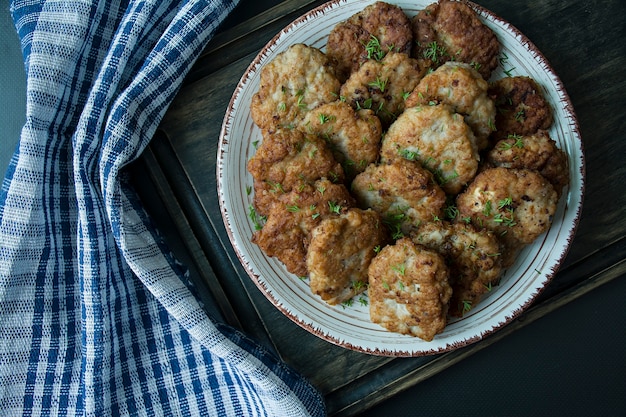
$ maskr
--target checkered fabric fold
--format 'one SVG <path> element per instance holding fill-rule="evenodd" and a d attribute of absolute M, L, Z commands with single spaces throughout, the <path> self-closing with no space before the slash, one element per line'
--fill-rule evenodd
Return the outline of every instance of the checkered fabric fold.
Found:
<path fill-rule="evenodd" d="M 0 195 L 0 415 L 101 416 L 133 415 L 160 416 L 292 416 L 325 414 L 322 397 L 309 383 L 240 332 L 211 321 L 186 285 L 185 270 L 173 259 L 150 222 L 121 169 L 138 157 L 150 140 L 186 74 L 221 21 L 234 7 L 238 0 L 131 0 L 101 1 L 21 0 L 11 3 L 11 12 L 21 43 L 27 80 L 27 114 L 20 141 L 5 177 Z"/>

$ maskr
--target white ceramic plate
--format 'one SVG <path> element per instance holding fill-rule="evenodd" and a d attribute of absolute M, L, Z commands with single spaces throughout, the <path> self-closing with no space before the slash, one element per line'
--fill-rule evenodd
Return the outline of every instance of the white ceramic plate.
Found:
<path fill-rule="evenodd" d="M 233 95 L 222 126 L 217 159 L 218 188 L 223 219 L 232 244 L 242 264 L 251 278 L 270 301 L 288 317 L 310 332 L 332 343 L 369 354 L 393 356 L 418 356 L 444 352 L 478 341 L 511 321 L 529 306 L 557 271 L 573 238 L 581 209 L 584 184 L 584 156 L 575 114 L 561 82 L 537 48 L 515 28 L 492 13 L 474 4 L 470 4 L 499 37 L 506 62 L 493 74 L 494 79 L 506 76 L 504 72 L 532 77 L 546 89 L 545 94 L 554 109 L 555 121 L 550 131 L 551 136 L 569 156 L 570 184 L 561 197 L 552 227 L 532 245 L 525 249 L 512 267 L 507 270 L 500 283 L 481 302 L 462 318 L 452 320 L 443 332 L 429 343 L 414 337 L 389 332 L 370 321 L 368 307 L 356 302 L 350 307 L 328 305 L 309 290 L 308 283 L 289 273 L 278 260 L 265 256 L 258 247 L 249 241 L 255 229 L 247 214 L 252 200 L 249 190 L 253 179 L 246 169 L 247 162 L 255 152 L 254 142 L 262 140 L 260 132 L 251 119 L 249 109 L 252 96 L 259 88 L 260 68 L 289 46 L 296 43 L 304 43 L 324 50 L 327 36 L 335 25 L 371 4 L 374 0 L 335 0 L 318 7 L 293 22 L 273 38 L 252 62 L 240 81 Z M 427 0 L 391 1 L 412 16 L 432 2 Z"/>

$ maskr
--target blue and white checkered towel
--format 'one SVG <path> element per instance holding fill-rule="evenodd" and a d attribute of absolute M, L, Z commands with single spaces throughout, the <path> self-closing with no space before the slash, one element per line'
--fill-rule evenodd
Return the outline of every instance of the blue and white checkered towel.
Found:
<path fill-rule="evenodd" d="M 12 16 L 21 41 L 27 77 L 27 115 L 19 145 L 7 171 L 0 196 L 0 415 L 103 416 L 132 415 L 180 416 L 265 415 L 274 416 L 325 415 L 321 395 L 306 381 L 242 335 L 211 321 L 185 284 L 184 273 L 163 246 L 120 170 L 143 151 L 191 65 L 237 0 L 74 0 L 15 0 L 11 5 Z"/>

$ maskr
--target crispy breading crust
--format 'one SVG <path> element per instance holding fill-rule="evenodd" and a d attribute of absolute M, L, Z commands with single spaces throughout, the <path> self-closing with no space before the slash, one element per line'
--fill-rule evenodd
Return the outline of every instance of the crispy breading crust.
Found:
<path fill-rule="evenodd" d="M 545 130 L 549 129 L 553 121 L 552 109 L 544 96 L 540 86 L 534 79 L 524 76 L 517 76 L 513 77 L 507 77 L 491 82 L 489 88 L 488 93 L 494 101 L 497 110 L 495 123 L 497 128 L 493 135 L 493 141 L 505 139 L 510 135 L 530 135 L 535 133 L 539 130 Z"/>
<path fill-rule="evenodd" d="M 403 53 L 389 52 L 382 61 L 368 60 L 355 72 L 349 78 L 341 87 L 340 93 L 342 97 L 356 109 L 371 108 L 381 120 L 383 128 L 387 128 L 405 108 L 405 98 L 417 85 L 425 73 L 424 69 L 418 61 Z"/>
<path fill-rule="evenodd" d="M 377 2 L 352 16 L 347 20 L 338 24 L 332 29 L 327 42 L 326 51 L 327 55 L 336 61 L 340 80 L 344 81 L 364 63 L 370 59 L 380 60 L 387 52 L 392 51 L 410 54 L 413 37 L 410 20 L 403 11 L 397 6 L 382 2 Z M 377 50 L 383 56 L 373 56 L 366 46 L 371 42 L 377 44 Z"/>
<path fill-rule="evenodd" d="M 399 239 L 394 245 L 387 245 L 372 261 L 369 268 L 369 284 L 370 314 L 371 320 L 391 331 L 416 336 L 426 341 L 431 341 L 435 335 L 443 331 L 447 322 L 448 304 L 453 291 L 448 282 L 449 271 L 442 256 L 436 252 L 416 244 L 408 238 Z"/>
<path fill-rule="evenodd" d="M 496 109 L 493 101 L 487 94 L 489 85 L 471 65 L 459 62 L 447 62 L 423 78 L 406 100 L 406 107 L 410 107 L 438 103 L 446 104 L 452 107 L 455 112 L 463 115 L 467 124 L 471 127 L 476 139 L 476 144 L 479 151 L 485 149 L 489 143 L 488 139 L 495 127 Z"/>
<path fill-rule="evenodd" d="M 478 228 L 485 228 L 494 232 L 505 246 L 505 256 L 503 262 L 508 266 L 522 247 L 532 242 L 549 229 L 556 210 L 558 196 L 552 185 L 541 175 L 535 171 L 524 169 L 513 169 L 498 167 L 487 169 L 481 172 L 462 194 L 457 197 L 457 206 L 461 218 L 467 218 Z"/>
<path fill-rule="evenodd" d="M 461 1 L 439 0 L 441 1 L 429 5 L 415 16 L 412 21 L 412 26 L 415 40 L 413 50 L 413 56 L 420 59 L 425 58 L 429 59 L 431 68 L 435 68 L 450 60 L 458 61 L 473 65 L 485 80 L 489 80 L 493 71 L 497 67 L 500 50 L 500 43 L 495 34 L 491 29 L 481 22 L 475 11 Z"/>
<path fill-rule="evenodd" d="M 267 215 L 270 211 L 273 204 L 281 195 L 290 191 L 304 182 L 313 182 L 323 177 L 342 184 L 345 178 L 342 167 L 335 159 L 326 142 L 317 136 L 303 133 L 299 131 L 279 129 L 273 133 L 264 132 L 264 138 L 253 157 L 248 161 L 247 168 L 254 178 L 254 207 L 260 215 Z"/>
<path fill-rule="evenodd" d="M 391 227 L 394 233 L 398 227 L 405 234 L 418 227 L 420 223 L 431 221 L 436 217 L 442 216 L 444 205 L 446 201 L 445 193 L 434 181 L 431 173 L 415 163 L 403 160 L 399 160 L 392 163 L 372 164 L 362 173 L 357 176 L 352 183 L 351 191 L 361 208 L 372 208 L 381 214 L 383 221 Z"/>
<path fill-rule="evenodd" d="M 253 121 L 263 130 L 273 130 L 297 125 L 308 111 L 322 104 L 336 100 L 339 92 L 340 83 L 336 76 L 336 70 L 330 59 L 322 52 L 316 48 L 302 44 L 295 44 L 279 54 L 261 69 L 261 77 L 259 89 L 252 98 L 250 109 Z"/>
<path fill-rule="evenodd" d="M 496 36 L 464 0 L 438 0 L 410 20 L 399 7 L 379 1 L 334 27 L 327 41 L 326 52 L 303 44 L 293 45 L 261 69 L 261 84 L 250 105 L 253 120 L 261 129 L 264 139 L 247 166 L 254 179 L 254 208 L 264 224 L 251 238 L 267 256 L 278 258 L 295 276 L 309 276 L 311 291 L 333 306 L 365 291 L 367 280 L 371 320 L 394 332 L 413 335 L 429 341 L 444 330 L 448 316 L 460 317 L 475 306 L 517 256 L 519 251 L 549 229 L 561 191 L 570 182 L 566 155 L 547 134 L 553 115 L 539 85 L 530 77 L 509 77 L 487 83 L 499 60 L 500 45 Z"/>
<path fill-rule="evenodd" d="M 300 129 L 305 132 L 316 135 L 324 139 L 329 145 L 336 160 L 340 162 L 346 174 L 347 180 L 350 181 L 370 164 L 376 162 L 379 156 L 380 146 L 382 135 L 382 127 L 380 121 L 373 111 L 368 109 L 354 110 L 347 102 L 337 101 L 322 105 L 308 113 Z"/>
<path fill-rule="evenodd" d="M 545 130 L 539 130 L 536 134 L 525 136 L 519 136 L 515 135 L 499 141 L 487 155 L 487 162 L 492 165 L 508 168 L 524 168 L 538 171 L 543 176 L 554 186 L 556 192 L 560 196 L 564 187 L 569 183 L 568 161 L 566 153 L 557 147 L 556 143 Z"/>
<path fill-rule="evenodd" d="M 350 74 L 358 69 L 362 64 L 368 60 L 368 54 L 365 47 L 372 39 L 372 35 L 363 28 L 347 20 L 339 23 L 334 27 L 330 33 L 327 41 L 326 50 L 327 56 L 333 60 L 337 69 L 337 77 L 342 83 L 349 78 Z"/>
<path fill-rule="evenodd" d="M 501 246 L 499 241 L 493 233 L 485 229 L 478 230 L 470 224 L 459 222 L 438 221 L 423 224 L 417 232 L 411 236 L 413 241 L 439 253 L 443 256 L 450 270 L 450 281 L 453 291 L 448 315 L 459 318 L 472 309 L 480 301 L 481 297 L 491 289 L 493 285 L 498 284 L 503 272 L 501 257 Z"/>
<path fill-rule="evenodd" d="M 389 129 L 384 138 L 381 148 L 381 160 L 390 162 L 400 159 L 405 159 L 421 165 L 433 173 L 439 185 L 449 194 L 455 194 L 461 191 L 466 184 L 474 178 L 478 168 L 479 156 L 473 132 L 465 122 L 463 116 L 455 113 L 446 105 L 412 107 L 405 110 Z"/>
<path fill-rule="evenodd" d="M 339 304 L 366 290 L 368 282 L 368 266 L 376 254 L 376 250 L 388 243 L 389 235 L 378 213 L 372 210 L 362 210 L 355 207 L 338 216 L 326 217 L 318 226 L 313 229 L 307 255 L 307 265 L 309 273 L 311 290 L 331 305 Z"/>
<path fill-rule="evenodd" d="M 298 276 L 306 276 L 308 272 L 306 264 L 306 259 L 310 238 L 311 231 L 326 217 L 340 214 L 355 205 L 354 199 L 343 184 L 335 184 L 326 179 L 321 179 L 312 184 L 305 183 L 280 197 L 278 202 L 273 205 L 264 226 L 253 234 L 252 242 L 258 245 L 267 256 L 275 257 L 285 264 L 288 271 Z"/>

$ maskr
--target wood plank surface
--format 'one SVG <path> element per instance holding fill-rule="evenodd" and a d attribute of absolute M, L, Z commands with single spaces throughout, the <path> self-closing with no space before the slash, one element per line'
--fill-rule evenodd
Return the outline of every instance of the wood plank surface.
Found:
<path fill-rule="evenodd" d="M 518 27 L 541 50 L 563 82 L 578 115 L 585 151 L 587 176 L 584 206 L 576 237 L 562 268 L 531 309 L 517 320 L 483 341 L 453 352 L 428 357 L 397 359 L 370 356 L 337 347 L 312 335 L 289 320 L 270 304 L 246 275 L 229 243 L 219 210 L 215 172 L 218 137 L 225 110 L 238 81 L 260 48 L 290 21 L 321 2 L 305 0 L 289 0 L 215 37 L 196 64 L 162 122 L 161 130 L 140 162 L 131 168 L 138 188 L 148 207 L 153 207 L 175 253 L 191 265 L 193 275 L 212 315 L 250 334 L 311 380 L 326 396 L 330 414 L 353 415 L 416 383 L 468 357 L 473 353 L 607 281 L 626 275 L 626 221 L 623 208 L 626 204 L 626 124 L 623 116 L 626 109 L 626 81 L 623 75 L 626 64 L 625 30 L 626 2 L 619 0 L 603 0 L 592 3 L 581 0 L 520 1 L 486 0 L 479 3 Z"/>

